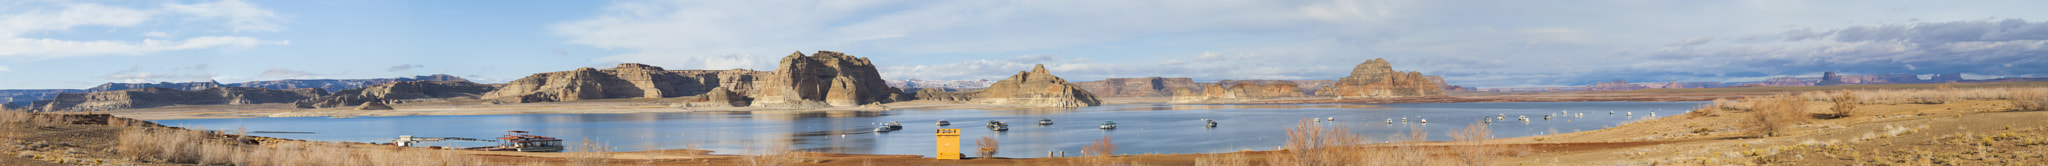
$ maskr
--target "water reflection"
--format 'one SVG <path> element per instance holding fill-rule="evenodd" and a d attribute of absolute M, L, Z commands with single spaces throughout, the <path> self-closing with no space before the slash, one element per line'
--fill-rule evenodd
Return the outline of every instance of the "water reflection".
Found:
<path fill-rule="evenodd" d="M 934 147 L 932 131 L 942 128 L 962 128 L 962 141 L 991 136 L 1003 144 L 1000 157 L 1038 157 L 1048 151 L 1077 152 L 1081 146 L 1105 136 L 1114 137 L 1122 153 L 1194 153 L 1227 152 L 1247 149 L 1264 150 L 1279 146 L 1285 139 L 1284 130 L 1305 118 L 1336 119 L 1315 124 L 1348 126 L 1355 132 L 1382 139 L 1409 130 L 1429 131 L 1432 139 L 1448 139 L 1443 133 L 1486 118 L 1506 117 L 1489 124 L 1497 137 L 1513 137 L 1598 129 L 1643 117 L 1651 113 L 1674 115 L 1701 103 L 1695 102 L 1560 102 L 1556 103 L 1438 103 L 1366 105 L 1326 104 L 1199 105 L 1117 105 L 1072 109 L 1006 110 L 981 110 L 959 109 L 879 111 L 794 111 L 609 114 L 561 114 L 378 117 L 334 119 L 312 117 L 283 118 L 162 120 L 157 123 L 218 128 L 247 127 L 251 130 L 314 132 L 318 134 L 256 134 L 267 136 L 331 141 L 384 142 L 399 136 L 492 138 L 509 130 L 524 130 L 574 141 L 586 139 L 603 142 L 621 151 L 635 151 L 652 147 L 662 149 L 684 148 L 691 145 L 725 154 L 742 153 L 751 145 L 788 144 L 802 150 L 839 153 L 931 155 Z M 1636 116 L 1598 114 L 1579 116 L 1561 116 L 1545 121 L 1540 117 L 1565 110 L 1595 112 L 1609 111 L 1634 112 Z M 903 130 L 882 133 L 871 130 L 880 124 L 892 121 L 903 123 Z M 990 131 L 982 125 L 989 120 L 1010 122 L 1009 131 Z M 428 145 L 479 146 L 492 144 L 484 142 L 429 143 Z M 1106 121 L 1119 122 L 1117 130 L 1098 129 L 1097 124 Z M 1208 128 L 1202 119 L 1215 119 L 1220 126 Z M 1039 119 L 1053 119 L 1054 125 L 1036 125 Z M 952 126 L 932 125 L 942 119 L 954 122 Z M 1517 116 L 1531 116 L 1529 121 L 1514 122 Z M 1419 119 L 1431 119 L 1432 124 L 1419 123 Z M 1416 121 L 1399 122 L 1402 117 Z"/>

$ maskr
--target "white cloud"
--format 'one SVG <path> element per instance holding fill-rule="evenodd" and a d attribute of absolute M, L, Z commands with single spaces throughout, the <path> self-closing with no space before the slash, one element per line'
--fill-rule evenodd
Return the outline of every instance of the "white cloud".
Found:
<path fill-rule="evenodd" d="M 206 65 L 202 64 L 189 67 L 161 68 L 152 68 L 146 69 L 140 66 L 134 66 L 129 69 L 115 72 L 96 77 L 101 79 L 114 80 L 115 82 L 130 83 L 176 82 L 186 82 L 209 81 L 213 79 L 217 74 L 210 72 L 212 70 Z"/>
<path fill-rule="evenodd" d="M 245 37 L 221 36 L 204 36 L 185 39 L 181 41 L 146 39 L 136 42 L 106 40 L 80 41 L 48 39 L 14 38 L 0 38 L 0 56 L 9 56 L 43 58 L 51 58 L 72 56 L 120 54 L 135 55 L 152 52 L 225 47 L 245 47 L 263 45 L 288 45 L 290 41 L 266 41 Z"/>
<path fill-rule="evenodd" d="M 168 3 L 163 4 L 164 10 L 173 13 L 182 14 L 200 19 L 224 19 L 234 32 L 276 32 L 286 28 L 277 24 L 285 19 L 273 12 L 239 0 L 224 0 L 209 3 L 186 4 Z"/>
<path fill-rule="evenodd" d="M 7 66 L 0 66 L 0 72 L 11 71 L 11 70 L 12 69 Z"/>
<path fill-rule="evenodd" d="M 318 79 L 329 74 L 319 74 L 303 71 L 295 70 L 279 67 L 274 67 L 259 74 L 259 78 L 286 79 Z"/>
<path fill-rule="evenodd" d="M 272 12 L 238 0 L 226 0 L 215 2 L 188 4 L 166 3 L 162 9 L 139 9 L 88 3 L 49 4 L 56 10 L 23 10 L 13 13 L 0 13 L 0 38 L 0 57 L 12 57 L 26 59 L 31 61 L 65 57 L 107 55 L 139 55 L 155 52 L 230 47 L 246 47 L 264 45 L 288 45 L 290 41 L 272 41 L 240 36 L 205 35 L 180 39 L 143 39 L 139 41 L 117 40 L 81 40 L 41 37 L 34 37 L 42 33 L 67 31 L 81 27 L 94 26 L 120 28 L 151 28 L 136 26 L 157 18 L 182 18 L 188 21 L 224 20 L 226 27 L 236 32 L 274 32 L 284 28 L 274 23 L 283 20 Z M 146 37 L 169 38 L 169 34 L 158 31 L 149 31 L 142 35 Z"/>

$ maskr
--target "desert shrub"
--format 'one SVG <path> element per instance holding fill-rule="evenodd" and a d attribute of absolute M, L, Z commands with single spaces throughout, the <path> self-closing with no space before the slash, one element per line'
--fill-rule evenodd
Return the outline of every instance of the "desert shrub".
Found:
<path fill-rule="evenodd" d="M 1807 100 L 1798 97 L 1790 96 L 1775 96 L 1755 99 L 1754 110 L 1749 112 L 1749 116 L 1744 124 L 1753 132 L 1759 136 L 1764 137 L 1786 135 L 1790 126 L 1803 121 L 1811 117 L 1805 111 L 1807 104 Z"/>
<path fill-rule="evenodd" d="M 2010 96 L 2009 102 L 2015 110 L 2022 111 L 2039 111 L 2048 110 L 2048 91 L 2038 88 L 2028 88 L 2026 89 L 2021 89 L 2013 90 Z"/>
<path fill-rule="evenodd" d="M 1491 144 L 1487 144 L 1487 140 L 1491 138 L 1491 132 L 1488 128 L 1487 124 L 1474 123 L 1455 131 L 1449 134 L 1453 140 L 1459 142 L 1456 147 L 1449 148 L 1448 151 L 1452 152 L 1463 165 L 1494 165 L 1493 161 L 1498 159 L 1503 148 L 1498 145 Z"/>
<path fill-rule="evenodd" d="M 984 136 L 977 140 L 976 144 L 979 148 L 976 154 L 982 158 L 988 158 L 993 157 L 997 152 L 999 148 L 999 142 L 992 137 L 988 136 Z"/>
<path fill-rule="evenodd" d="M 612 148 L 607 145 L 589 140 L 588 138 L 584 138 L 569 151 L 570 157 L 567 159 L 568 165 L 577 166 L 600 166 L 609 164 L 609 160 L 612 155 Z"/>
<path fill-rule="evenodd" d="M 1082 156 L 1070 161 L 1076 163 L 1072 163 L 1069 165 L 1112 165 L 1121 164 L 1113 157 L 1117 146 L 1112 142 L 1112 138 L 1109 136 L 1104 136 L 1103 138 L 1099 139 L 1094 142 L 1083 147 L 1082 151 Z"/>
<path fill-rule="evenodd" d="M 1364 137 L 1351 133 L 1345 125 L 1340 124 L 1333 127 L 1327 127 L 1317 124 L 1306 119 L 1301 119 L 1295 128 L 1287 130 L 1288 139 L 1285 145 L 1287 158 L 1282 158 L 1274 162 L 1295 165 L 1344 165 L 1363 162 L 1359 151 L 1352 148 L 1366 141 Z"/>
<path fill-rule="evenodd" d="M 1850 91 L 1843 91 L 1838 94 L 1832 96 L 1833 105 L 1830 109 L 1836 113 L 1832 115 L 1836 118 L 1846 118 L 1854 115 L 1858 100 L 1855 99 L 1855 95 Z"/>

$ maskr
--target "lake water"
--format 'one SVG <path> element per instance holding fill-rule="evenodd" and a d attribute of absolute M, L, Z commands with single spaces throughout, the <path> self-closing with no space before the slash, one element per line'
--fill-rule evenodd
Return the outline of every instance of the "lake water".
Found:
<path fill-rule="evenodd" d="M 1286 131 L 1303 119 L 1336 117 L 1337 121 L 1316 123 L 1320 125 L 1344 125 L 1355 132 L 1380 140 L 1417 126 L 1431 133 L 1430 140 L 1448 140 L 1447 132 L 1504 113 L 1508 119 L 1489 124 L 1496 137 L 1502 138 L 1601 129 L 1651 115 L 1666 116 L 1683 113 L 1704 102 L 1522 102 L 1518 103 L 1440 103 L 1380 104 L 1376 107 L 1334 104 L 1228 105 L 1113 105 L 1065 110 L 976 110 L 968 109 L 775 113 L 717 112 L 622 114 L 545 114 L 370 117 L 336 119 L 323 117 L 163 120 L 154 121 L 167 125 L 231 130 L 309 132 L 314 134 L 252 134 L 263 136 L 326 141 L 387 142 L 396 136 L 494 138 L 512 130 L 530 131 L 534 134 L 562 138 L 571 142 L 588 139 L 608 144 L 618 151 L 639 151 L 651 146 L 663 149 L 678 149 L 690 145 L 728 155 L 743 152 L 747 145 L 789 144 L 801 150 L 836 153 L 933 155 L 935 147 L 933 131 L 939 128 L 962 128 L 962 149 L 975 149 L 973 141 L 985 136 L 996 138 L 1001 144 L 998 157 L 1043 157 L 1047 151 L 1064 151 L 1077 156 L 1082 147 L 1105 136 L 1113 137 L 1118 153 L 1207 153 L 1246 150 L 1269 150 L 1284 144 Z M 894 132 L 880 133 L 872 131 L 877 123 L 900 121 L 905 128 Z M 1010 130 L 1003 132 L 990 131 L 982 125 L 991 119 L 1009 122 Z M 495 145 L 490 142 L 439 142 L 422 144 L 461 147 Z M 1560 116 L 1546 121 L 1541 116 L 1564 111 L 1583 117 Z M 1207 129 L 1200 121 L 1205 118 L 1217 120 L 1221 126 Z M 1102 121 L 1116 121 L 1118 129 L 1097 129 Z M 1054 119 L 1055 125 L 1035 125 L 1038 119 Z M 934 121 L 951 120 L 952 126 L 934 126 Z M 1530 122 L 1516 121 L 1516 116 L 1529 116 Z M 1402 117 L 1410 118 L 1408 123 L 1399 122 Z M 1416 123 L 1428 118 L 1429 124 Z M 1389 117 L 1397 122 L 1387 124 Z"/>

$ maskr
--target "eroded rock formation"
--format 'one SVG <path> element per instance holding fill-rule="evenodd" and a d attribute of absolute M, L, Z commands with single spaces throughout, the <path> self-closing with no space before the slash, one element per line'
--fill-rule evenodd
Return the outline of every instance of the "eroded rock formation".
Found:
<path fill-rule="evenodd" d="M 299 100 L 327 95 L 327 91 L 316 88 L 308 88 L 279 90 L 259 88 L 231 87 L 216 87 L 193 91 L 180 90 L 167 88 L 152 88 L 134 89 L 87 93 L 69 93 L 61 94 L 51 100 L 35 101 L 31 109 L 35 111 L 71 111 L 102 110 L 157 107 L 176 105 L 219 105 L 242 104 L 287 103 Z"/>
<path fill-rule="evenodd" d="M 1075 84 L 1101 97 L 1166 97 L 1175 95 L 1173 90 L 1177 88 L 1197 88 L 1201 87 L 1189 78 L 1182 77 L 1178 78 L 1147 77 L 1145 78 L 1113 78 L 1097 81 L 1080 82 Z"/>
<path fill-rule="evenodd" d="M 1331 89 L 1323 90 L 1316 93 L 1327 93 L 1335 96 L 1347 98 L 1390 98 L 1444 96 L 1445 94 L 1438 84 L 1431 81 L 1419 72 L 1401 72 L 1393 70 L 1388 62 L 1383 59 L 1375 59 L 1356 65 L 1350 76 L 1340 78 Z"/>
<path fill-rule="evenodd" d="M 891 102 L 904 98 L 900 89 L 887 86 L 886 81 L 882 80 L 874 66 L 867 58 L 849 56 L 838 52 L 820 51 L 808 57 L 798 52 L 783 58 L 774 72 L 763 76 L 754 84 L 751 107 L 799 108 L 812 108 L 832 106 L 857 106 L 866 104 Z"/>
<path fill-rule="evenodd" d="M 387 83 L 366 87 L 339 91 L 330 95 L 293 102 L 298 108 L 334 108 L 355 106 L 371 103 L 385 102 L 394 100 L 440 98 L 472 97 L 492 91 L 494 87 L 489 85 L 479 84 L 466 81 L 407 81 Z"/>
<path fill-rule="evenodd" d="M 972 101 L 979 103 L 1031 107 L 1083 107 L 1100 105 L 1100 101 L 1094 94 L 1051 74 L 1041 65 L 1035 66 L 1032 70 L 1022 72 L 992 84 L 989 88 L 978 91 Z"/>

